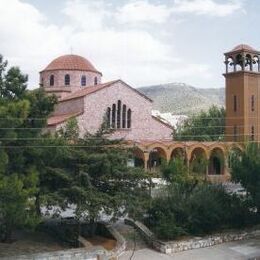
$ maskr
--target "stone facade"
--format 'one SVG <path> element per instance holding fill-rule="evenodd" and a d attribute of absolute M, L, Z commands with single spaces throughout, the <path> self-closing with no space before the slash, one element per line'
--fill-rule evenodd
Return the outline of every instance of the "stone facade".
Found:
<path fill-rule="evenodd" d="M 106 114 L 107 108 L 112 106 L 113 104 L 117 104 L 118 100 L 132 111 L 131 120 L 131 128 L 118 128 L 111 136 L 111 138 L 123 138 L 126 140 L 138 141 L 143 140 L 172 140 L 172 128 L 156 119 L 151 115 L 152 103 L 150 100 L 134 90 L 122 81 L 119 80 L 114 83 L 91 94 L 76 98 L 61 100 L 55 109 L 53 116 L 61 115 L 79 111 L 84 113 L 76 117 L 77 119 L 81 135 L 83 135 L 87 132 L 94 134 L 98 130 L 102 123 Z M 63 124 L 58 124 L 57 128 L 63 127 Z"/>

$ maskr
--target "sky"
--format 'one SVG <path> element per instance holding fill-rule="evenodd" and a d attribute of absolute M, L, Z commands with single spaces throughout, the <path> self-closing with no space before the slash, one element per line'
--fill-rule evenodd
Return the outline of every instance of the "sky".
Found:
<path fill-rule="evenodd" d="M 240 43 L 248 44 L 255 48 L 260 49 L 259 17 L 260 9 L 260 0 L 255 0 L 0 0 L 0 52 L 8 61 L 10 66 L 19 66 L 23 72 L 29 75 L 29 88 L 38 88 L 39 76 L 38 72 L 43 69 L 55 58 L 61 55 L 73 53 L 86 57 L 97 69 L 103 73 L 103 82 L 120 78 L 133 87 L 153 85 L 175 82 L 183 82 L 199 88 L 213 88 L 224 87 L 224 79 L 222 75 L 224 71 L 223 53 L 230 50 Z"/>

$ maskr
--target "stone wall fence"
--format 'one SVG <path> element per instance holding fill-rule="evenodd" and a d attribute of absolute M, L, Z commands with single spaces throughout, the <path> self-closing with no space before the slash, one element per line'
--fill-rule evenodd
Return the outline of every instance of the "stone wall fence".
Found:
<path fill-rule="evenodd" d="M 150 231 L 145 225 L 138 221 L 135 221 L 131 219 L 125 219 L 125 224 L 130 225 L 136 229 L 142 236 L 145 240 L 149 246 L 158 251 L 167 254 L 171 254 L 184 251 L 189 250 L 208 247 L 216 245 L 227 242 L 235 241 L 240 240 L 252 238 L 260 236 L 260 229 L 252 230 L 248 229 L 248 230 L 233 231 L 220 233 L 207 236 L 203 237 L 195 237 L 190 239 L 184 240 L 168 241 L 166 242 L 158 240 L 153 232 Z"/>

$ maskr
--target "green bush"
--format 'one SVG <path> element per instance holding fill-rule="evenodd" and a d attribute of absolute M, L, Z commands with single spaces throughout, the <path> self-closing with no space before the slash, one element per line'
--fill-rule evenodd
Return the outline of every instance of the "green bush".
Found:
<path fill-rule="evenodd" d="M 151 208 L 148 213 L 149 218 L 147 222 L 150 227 L 160 239 L 174 239 L 185 234 L 190 235 L 201 235 L 228 228 L 237 228 L 256 223 L 255 213 L 251 210 L 247 201 L 242 199 L 235 195 L 228 194 L 223 187 L 219 185 L 201 184 L 195 186 L 177 183 L 168 186 L 164 194 L 157 198 L 153 199 Z"/>

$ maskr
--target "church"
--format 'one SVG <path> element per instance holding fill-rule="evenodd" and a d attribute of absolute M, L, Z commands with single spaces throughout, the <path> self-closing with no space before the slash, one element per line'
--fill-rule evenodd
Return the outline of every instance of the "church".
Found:
<path fill-rule="evenodd" d="M 152 100 L 135 89 L 120 79 L 108 82 L 102 82 L 102 73 L 95 68 L 90 61 L 83 57 L 71 54 L 58 57 L 51 62 L 45 69 L 40 72 L 40 86 L 49 94 L 54 94 L 58 97 L 58 102 L 53 113 L 48 120 L 48 129 L 53 132 L 65 126 L 67 121 L 71 118 L 76 118 L 79 128 L 81 137 L 86 133 L 95 133 L 100 127 L 104 120 L 109 128 L 115 129 L 112 134 L 112 138 L 121 138 L 127 141 L 151 141 L 153 140 L 168 141 L 172 140 L 172 136 L 173 130 L 171 126 L 152 115 Z"/>

